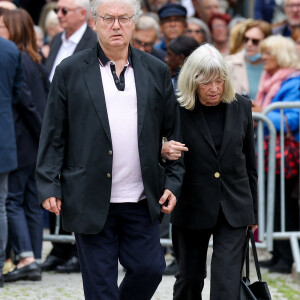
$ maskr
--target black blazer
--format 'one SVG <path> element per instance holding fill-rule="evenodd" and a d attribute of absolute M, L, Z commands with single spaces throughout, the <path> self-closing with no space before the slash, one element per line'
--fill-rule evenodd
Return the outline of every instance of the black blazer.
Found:
<path fill-rule="evenodd" d="M 212 228 L 216 225 L 220 204 L 228 222 L 234 227 L 241 227 L 257 223 L 257 177 L 252 115 L 251 110 L 251 101 L 239 95 L 235 95 L 238 100 L 226 105 L 225 122 L 222 144 L 219 157 L 217 154 L 202 111 L 198 119 L 195 112 L 181 108 L 181 117 L 183 141 L 189 149 L 185 154 L 184 159 L 186 171 L 182 188 L 181 196 L 171 216 L 171 222 L 178 226 L 196 230 Z"/>
<path fill-rule="evenodd" d="M 80 51 L 85 50 L 94 46 L 98 39 L 97 40 L 97 35 L 88 25 L 87 28 L 81 39 L 78 44 L 74 51 L 74 53 L 76 53 Z M 48 70 L 49 74 L 51 72 L 55 59 L 60 48 L 62 43 L 62 41 L 61 37 L 63 33 L 62 32 L 55 35 L 55 36 L 51 42 L 49 55 L 46 61 L 46 66 Z"/>
<path fill-rule="evenodd" d="M 34 62 L 27 52 L 22 52 L 22 61 L 24 72 L 24 80 L 22 88 L 22 94 L 19 101 L 13 107 L 17 147 L 18 169 L 27 166 L 36 162 L 39 139 L 42 125 L 42 120 L 45 108 L 50 84 L 48 78 L 48 73 L 44 65 Z"/>
<path fill-rule="evenodd" d="M 111 179 L 107 174 L 112 172 L 113 152 L 110 130 L 102 84 L 96 43 L 95 47 L 70 56 L 57 67 L 51 86 L 46 109 L 41 136 L 37 164 L 37 183 L 40 203 L 50 196 L 62 198 L 62 214 L 63 228 L 67 231 L 71 231 L 79 233 L 98 233 L 104 226 L 110 205 Z M 180 192 L 184 170 L 182 160 L 167 162 L 164 168 L 160 163 L 160 155 L 162 136 L 166 136 L 168 139 L 181 140 L 180 120 L 179 109 L 175 98 L 167 65 L 151 55 L 131 47 L 137 95 L 138 121 L 138 130 L 137 134 L 142 177 L 152 222 L 158 221 L 160 214 L 160 206 L 158 202 L 165 188 L 170 189 L 178 199 Z"/>

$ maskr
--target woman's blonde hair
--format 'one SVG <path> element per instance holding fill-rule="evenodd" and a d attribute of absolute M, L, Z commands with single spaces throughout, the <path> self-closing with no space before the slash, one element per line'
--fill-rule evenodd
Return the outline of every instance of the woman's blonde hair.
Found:
<path fill-rule="evenodd" d="M 224 80 L 224 90 L 221 98 L 222 102 L 230 103 L 235 100 L 235 94 L 228 66 L 220 52 L 213 46 L 209 44 L 204 44 L 197 48 L 186 60 L 180 72 L 178 80 L 178 101 L 181 106 L 189 110 L 193 110 L 195 106 L 196 91 L 199 84 L 207 83 L 219 79 Z"/>
<path fill-rule="evenodd" d="M 291 38 L 280 36 L 282 35 L 273 35 L 263 40 L 260 44 L 260 52 L 264 52 L 266 50 L 270 51 L 272 57 L 276 58 L 277 63 L 280 68 L 288 68 L 292 67 L 293 68 L 300 69 L 300 57 L 294 42 Z"/>

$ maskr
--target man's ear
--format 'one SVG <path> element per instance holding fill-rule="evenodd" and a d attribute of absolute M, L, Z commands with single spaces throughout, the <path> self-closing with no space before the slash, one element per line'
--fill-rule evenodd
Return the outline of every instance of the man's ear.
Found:
<path fill-rule="evenodd" d="M 95 17 L 91 17 L 90 22 L 90 26 L 95 32 L 96 30 L 96 22 L 94 18 Z"/>

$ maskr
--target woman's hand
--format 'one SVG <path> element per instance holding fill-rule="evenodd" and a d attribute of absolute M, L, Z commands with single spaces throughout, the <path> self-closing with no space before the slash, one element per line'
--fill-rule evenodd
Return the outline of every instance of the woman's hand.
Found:
<path fill-rule="evenodd" d="M 263 108 L 255 103 L 256 102 L 252 101 L 252 112 L 259 112 L 259 113 L 263 111 Z"/>
<path fill-rule="evenodd" d="M 247 228 L 246 232 L 247 230 L 248 232 L 248 228 L 251 227 L 253 232 L 258 229 L 258 225 L 248 225 Z"/>
<path fill-rule="evenodd" d="M 188 151 L 188 148 L 184 146 L 186 145 L 172 140 L 171 141 L 165 142 L 162 146 L 161 152 L 161 156 L 163 159 L 172 160 L 176 160 L 180 158 L 181 156 L 181 152 L 184 151 Z"/>

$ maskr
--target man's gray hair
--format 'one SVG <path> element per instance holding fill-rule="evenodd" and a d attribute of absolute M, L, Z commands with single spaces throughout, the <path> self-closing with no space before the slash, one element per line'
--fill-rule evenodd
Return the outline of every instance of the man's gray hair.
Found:
<path fill-rule="evenodd" d="M 193 17 L 191 17 L 187 19 L 187 24 L 195 24 L 201 27 L 201 28 L 204 32 L 204 34 L 205 42 L 210 43 L 212 43 L 212 39 L 210 31 L 206 23 L 201 20 L 201 19 Z"/>
<path fill-rule="evenodd" d="M 196 49 L 186 60 L 180 72 L 178 80 L 178 101 L 180 105 L 188 110 L 193 110 L 195 106 L 197 88 L 199 84 L 208 83 L 217 79 L 221 79 L 224 80 L 224 89 L 221 98 L 222 102 L 229 103 L 235 100 L 235 92 L 233 86 L 229 68 L 222 54 L 213 46 L 209 44 L 204 44 Z"/>
<path fill-rule="evenodd" d="M 124 4 L 130 6 L 133 10 L 133 18 L 135 22 L 136 22 L 141 11 L 141 5 L 139 0 L 91 0 L 91 16 L 95 19 L 93 20 L 97 20 L 97 15 L 99 6 L 105 3 L 119 3 Z"/>
<path fill-rule="evenodd" d="M 152 17 L 148 15 L 140 15 L 136 23 L 135 29 L 136 31 L 141 30 L 149 30 L 153 29 L 156 31 L 156 35 L 159 36 L 160 32 L 160 28 L 158 22 Z"/>
<path fill-rule="evenodd" d="M 87 10 L 89 14 L 90 10 L 90 1 L 88 0 L 74 0 L 75 5 L 79 7 L 81 7 Z"/>

